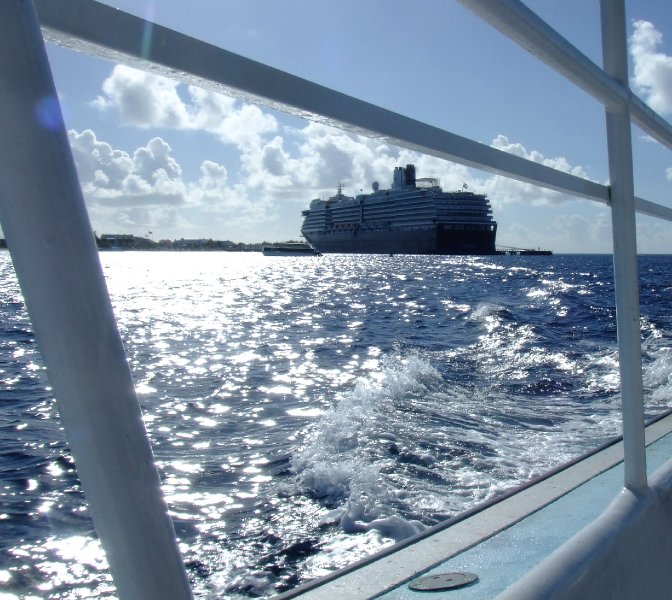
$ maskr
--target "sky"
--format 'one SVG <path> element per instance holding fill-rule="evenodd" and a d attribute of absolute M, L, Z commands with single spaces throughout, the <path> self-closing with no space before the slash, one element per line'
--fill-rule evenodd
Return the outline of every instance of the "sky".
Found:
<path fill-rule="evenodd" d="M 488 194 L 498 226 L 497 245 L 549 249 L 555 252 L 611 252 L 611 219 L 608 207 L 420 154 L 68 50 L 48 45 L 47 51 L 90 218 L 96 233 L 128 233 L 155 239 L 208 238 L 246 243 L 300 239 L 301 214 L 313 198 L 331 196 L 341 182 L 347 195 L 370 190 L 373 180 L 388 188 L 394 166 L 415 163 L 419 177 L 439 177 L 444 190 L 460 189 L 466 183 L 471 191 Z M 604 112 L 601 105 L 459 4 L 456 0 L 427 0 L 415 3 L 392 0 L 341 0 L 337 6 L 326 0 L 104 0 L 114 6 L 231 51 L 496 148 L 605 184 L 609 181 Z M 672 116 L 672 3 L 655 0 L 626 0 L 631 88 L 668 121 Z M 598 0 L 529 0 L 526 4 L 597 64 L 602 64 Z M 672 153 L 633 126 L 635 195 L 672 207 Z M 639 253 L 672 253 L 671 223 L 638 215 Z"/>

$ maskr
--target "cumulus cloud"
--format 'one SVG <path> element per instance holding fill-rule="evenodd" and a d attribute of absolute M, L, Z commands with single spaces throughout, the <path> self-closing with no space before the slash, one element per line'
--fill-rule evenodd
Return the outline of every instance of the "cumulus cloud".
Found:
<path fill-rule="evenodd" d="M 242 241 L 254 241 L 260 227 L 278 217 L 271 198 L 257 195 L 244 183 L 231 181 L 226 167 L 212 160 L 204 160 L 201 164 L 198 176 L 192 180 L 185 178 L 182 167 L 174 156 L 170 145 L 160 137 L 155 137 L 131 153 L 113 147 L 107 142 L 99 139 L 91 129 L 80 132 L 69 130 L 69 139 L 83 192 L 88 205 L 94 228 L 101 231 L 118 231 L 142 234 L 151 229 L 160 237 L 182 237 L 191 233 L 198 237 L 215 235 L 222 240 L 236 232 Z M 249 235 L 245 236 L 246 227 Z"/>
<path fill-rule="evenodd" d="M 164 237 L 202 236 L 249 241 L 297 238 L 301 223 L 300 211 L 314 198 L 333 194 L 341 182 L 347 195 L 368 192 L 375 180 L 384 188 L 390 185 L 394 167 L 414 162 L 419 177 L 437 177 L 445 190 L 460 190 L 465 182 L 472 191 L 488 193 L 504 234 L 508 226 L 512 239 L 535 240 L 539 231 L 516 231 L 501 218 L 503 205 L 556 205 L 569 197 L 528 184 L 486 174 L 459 165 L 317 123 L 286 125 L 279 122 L 272 114 L 238 100 L 118 65 L 104 82 L 100 96 L 92 103 L 98 110 L 116 115 L 123 123 L 140 128 L 162 128 L 161 135 L 152 137 L 145 145 L 126 153 L 97 138 L 92 130 L 69 133 L 84 192 L 95 218 L 138 234 L 145 227 Z M 205 156 L 198 171 L 187 177 L 166 139 L 189 131 L 195 144 L 200 136 L 210 136 L 238 150 L 233 164 L 222 164 Z M 492 147 L 585 178 L 585 170 L 561 157 L 547 157 L 501 135 L 492 140 Z M 587 233 L 587 225 L 580 221 L 555 223 L 555 231 Z"/>
<path fill-rule="evenodd" d="M 191 119 L 177 92 L 177 84 L 171 80 L 122 65 L 116 65 L 111 74 L 102 84 L 103 95 L 100 95 L 91 103 L 93 107 L 103 111 L 118 111 L 125 122 L 140 127 L 166 127 L 185 128 Z"/>
<path fill-rule="evenodd" d="M 495 207 L 506 204 L 523 202 L 538 206 L 553 204 L 575 199 L 571 196 L 523 182 L 496 175 L 485 179 L 482 183 L 483 187 L 492 195 Z M 505 135 L 498 135 L 493 141 L 491 146 L 497 149 L 546 166 L 564 172 L 586 179 L 591 179 L 582 166 L 573 166 L 563 157 L 546 158 L 541 152 L 534 150 L 528 151 L 523 144 L 509 141 Z"/>
<path fill-rule="evenodd" d="M 607 209 L 602 209 L 597 216 L 592 215 L 590 219 L 582 215 L 572 214 L 561 214 L 553 220 L 551 230 L 553 237 L 553 243 L 556 248 L 561 248 L 565 251 L 574 252 L 578 247 L 584 252 L 609 252 L 611 248 L 611 223 Z"/>
<path fill-rule="evenodd" d="M 252 193 L 261 198 L 295 198 L 296 202 L 306 201 L 304 194 L 324 195 L 333 191 L 338 183 L 344 183 L 350 194 L 369 190 L 372 182 L 378 180 L 383 187 L 389 184 L 393 168 L 397 165 L 413 162 L 422 176 L 438 177 L 447 189 L 457 189 L 474 178 L 465 167 L 384 144 L 379 141 L 352 134 L 317 123 L 307 123 L 304 127 L 281 128 L 274 116 L 252 105 L 198 88 L 182 86 L 171 80 L 117 64 L 103 84 L 103 93 L 92 104 L 102 111 L 116 111 L 127 123 L 140 127 L 161 127 L 204 132 L 238 148 L 246 192 Z M 479 182 L 504 202 L 532 200 L 539 203 L 561 199 L 562 195 L 537 188 L 531 185 L 495 177 Z M 586 177 L 581 167 L 573 167 L 563 158 L 547 158 L 537 151 L 528 151 L 523 145 L 509 141 L 505 136 L 499 136 L 491 143 L 494 147 L 564 171 Z M 128 178 L 129 190 L 140 191 L 147 180 Z M 199 185 L 196 197 L 209 198 L 207 191 Z M 167 169 L 167 181 L 175 180 Z"/>
<path fill-rule="evenodd" d="M 634 22 L 634 31 L 630 39 L 630 53 L 633 59 L 634 73 L 631 83 L 633 87 L 653 109 L 663 115 L 672 114 L 672 57 L 658 51 L 663 42 L 663 35 L 649 22 L 640 20 Z"/>
<path fill-rule="evenodd" d="M 500 134 L 493 141 L 491 146 L 497 149 L 514 154 L 531 161 L 539 163 L 552 168 L 584 178 L 588 178 L 584 169 L 580 166 L 576 166 L 572 167 L 567 160 L 563 157 L 546 158 L 543 154 L 536 150 L 528 151 L 522 144 L 509 142 L 507 137 Z"/>
<path fill-rule="evenodd" d="M 333 193 L 339 183 L 344 183 L 344 193 L 353 194 L 370 191 L 372 182 L 378 181 L 383 188 L 391 184 L 394 167 L 414 163 L 419 177 L 437 177 L 447 189 L 460 189 L 463 183 L 471 178 L 466 167 L 430 156 L 386 144 L 379 141 L 316 123 L 308 123 L 304 128 L 292 130 L 291 134 L 298 142 L 298 152 L 286 158 L 287 171 L 293 174 L 293 185 L 322 194 Z"/>
<path fill-rule="evenodd" d="M 379 142 L 314 123 L 307 123 L 305 127 L 281 129 L 275 117 L 253 105 L 191 86 L 183 86 L 169 79 L 117 64 L 102 85 L 102 92 L 91 104 L 100 111 L 116 114 L 124 123 L 141 128 L 159 127 L 185 131 L 196 131 L 217 137 L 222 143 L 235 145 L 240 153 L 240 161 L 245 179 L 245 187 L 258 195 L 296 196 L 296 203 L 306 199 L 301 194 L 323 194 L 333 191 L 340 181 L 351 187 L 351 193 L 368 188 L 373 180 L 379 180 L 384 186 L 390 181 L 392 168 L 398 164 L 429 160 L 433 176 L 438 169 L 445 176 L 447 163 L 433 159 L 420 159 L 419 155 L 383 145 Z M 143 181 L 127 177 L 129 191 L 140 192 Z M 99 182 L 102 188 L 107 171 L 101 170 Z M 287 148 L 287 137 L 291 138 L 292 149 Z M 118 182 L 118 178 L 108 184 L 113 188 Z M 200 197 L 208 197 L 199 186 Z M 134 160 L 128 155 L 119 159 Z M 463 174 L 454 179 L 464 179 Z"/>
<path fill-rule="evenodd" d="M 243 150 L 256 145 L 261 137 L 278 129 L 277 121 L 272 115 L 262 112 L 258 107 L 218 94 L 192 86 L 187 86 L 184 99 L 179 93 L 182 86 L 176 81 L 122 65 L 116 65 L 102 86 L 103 93 L 90 104 L 102 112 L 116 112 L 125 123 L 143 128 L 155 127 L 204 131 L 216 136 L 224 142 L 234 144 Z"/>
<path fill-rule="evenodd" d="M 152 138 L 146 146 L 136 149 L 131 157 L 127 152 L 112 148 L 107 142 L 98 140 L 94 132 L 88 129 L 80 133 L 73 130 L 69 130 L 69 139 L 84 194 L 89 200 L 119 206 L 123 204 L 143 205 L 152 204 L 164 205 L 169 204 L 179 204 L 186 201 L 185 187 L 181 179 L 181 168 L 172 155 L 170 146 L 159 137 Z"/>

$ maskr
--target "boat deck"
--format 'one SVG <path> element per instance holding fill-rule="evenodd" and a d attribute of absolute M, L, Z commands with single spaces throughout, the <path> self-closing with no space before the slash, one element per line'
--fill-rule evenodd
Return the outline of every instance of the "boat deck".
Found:
<path fill-rule="evenodd" d="M 601 514 L 623 490 L 623 445 L 619 442 L 451 526 L 373 562 L 367 563 L 302 594 L 303 598 L 366 598 L 377 597 L 399 600 L 424 597 L 428 592 L 410 590 L 408 583 L 420 576 L 452 572 L 474 572 L 480 580 L 468 586 L 447 591 L 430 593 L 432 598 L 448 598 L 452 600 L 493 599 Z M 647 470 L 650 475 L 672 456 L 672 415 L 668 415 L 646 428 Z"/>

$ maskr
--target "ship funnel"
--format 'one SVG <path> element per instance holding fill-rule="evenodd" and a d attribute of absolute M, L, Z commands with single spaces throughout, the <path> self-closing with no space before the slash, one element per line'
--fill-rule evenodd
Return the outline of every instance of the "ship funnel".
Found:
<path fill-rule="evenodd" d="M 415 187 L 416 183 L 416 176 L 415 165 L 409 163 L 405 168 L 401 167 L 395 167 L 394 172 L 394 177 L 392 186 L 393 188 L 410 187 Z"/>
<path fill-rule="evenodd" d="M 414 164 L 407 164 L 406 168 L 404 169 L 405 183 L 408 186 L 415 186 L 416 182 L 416 172 Z"/>
<path fill-rule="evenodd" d="M 395 167 L 393 175 L 393 179 L 392 188 L 398 188 L 403 187 L 404 183 L 404 171 L 402 167 Z"/>

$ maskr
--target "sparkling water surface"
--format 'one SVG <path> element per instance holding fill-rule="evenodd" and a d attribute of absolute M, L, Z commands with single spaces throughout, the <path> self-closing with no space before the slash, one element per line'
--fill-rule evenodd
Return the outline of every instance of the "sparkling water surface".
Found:
<path fill-rule="evenodd" d="M 469 508 L 593 448 L 620 432 L 615 316 L 610 256 L 493 257 L 379 256 L 265 257 L 259 253 L 109 252 L 100 257 L 171 512 L 195 595 L 200 598 L 268 597 L 354 561 Z M 89 516 L 8 254 L 0 254 L 0 598 L 113 598 L 116 594 Z M 647 416 L 653 416 L 672 404 L 672 256 L 640 257 L 643 356 Z"/>

